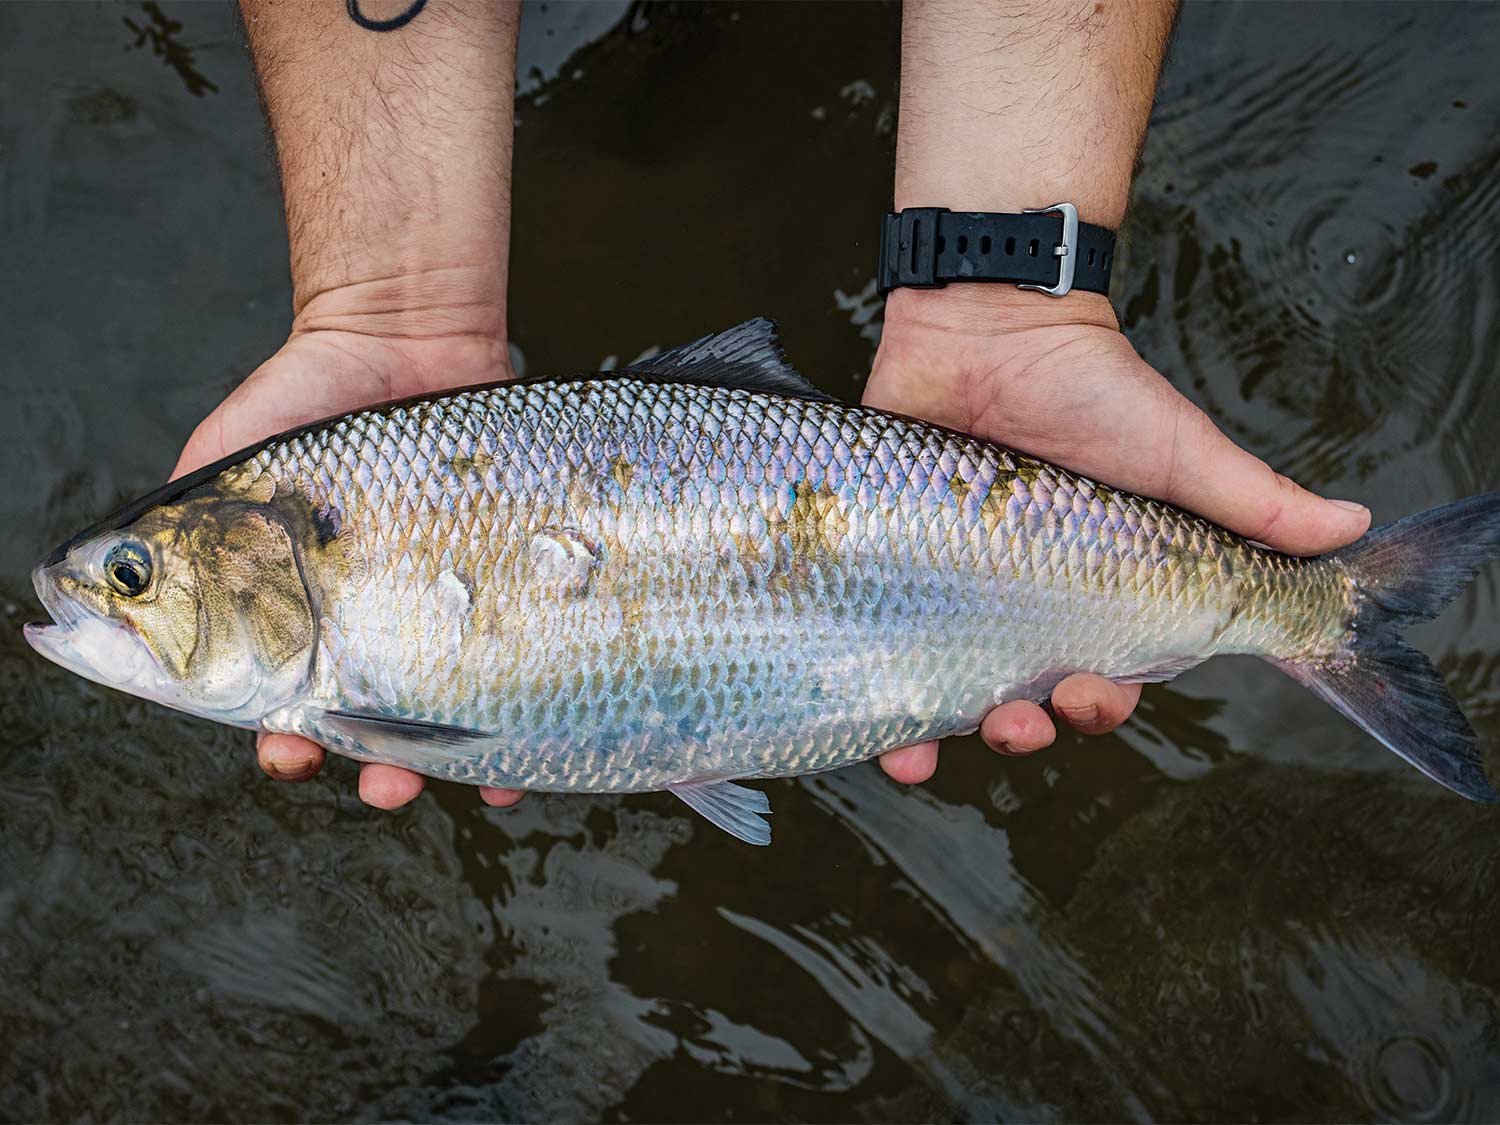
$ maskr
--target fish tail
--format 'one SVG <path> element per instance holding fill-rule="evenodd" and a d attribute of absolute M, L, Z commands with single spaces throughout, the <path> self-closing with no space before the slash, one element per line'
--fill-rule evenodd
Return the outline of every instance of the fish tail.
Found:
<path fill-rule="evenodd" d="M 1500 554 L 1500 493 L 1492 491 L 1424 512 L 1374 530 L 1334 556 L 1344 564 L 1358 591 L 1350 647 L 1341 660 L 1271 661 L 1426 775 L 1470 800 L 1500 802 L 1500 796 L 1485 776 L 1475 732 L 1430 661 L 1402 639 L 1407 627 L 1436 617 L 1467 585 L 1479 567 Z"/>

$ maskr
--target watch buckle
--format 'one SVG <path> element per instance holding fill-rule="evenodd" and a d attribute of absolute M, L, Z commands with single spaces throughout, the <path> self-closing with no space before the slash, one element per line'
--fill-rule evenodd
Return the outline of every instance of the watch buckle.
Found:
<path fill-rule="evenodd" d="M 1079 218 L 1076 206 L 1068 202 L 1060 202 L 1047 207 L 1031 209 L 1023 209 L 1023 213 L 1032 214 L 1058 213 L 1062 221 L 1062 241 L 1053 247 L 1052 255 L 1059 259 L 1059 274 L 1057 283 L 1053 286 L 1025 283 L 1017 285 L 1019 289 L 1039 291 L 1054 297 L 1064 296 L 1072 290 L 1077 258 Z"/>

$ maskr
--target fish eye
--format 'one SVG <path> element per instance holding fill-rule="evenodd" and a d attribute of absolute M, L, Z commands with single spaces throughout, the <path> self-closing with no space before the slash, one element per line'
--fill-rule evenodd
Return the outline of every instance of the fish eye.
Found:
<path fill-rule="evenodd" d="M 151 581 L 152 567 L 149 555 L 142 544 L 127 541 L 114 546 L 105 557 L 104 570 L 111 586 L 126 597 L 136 597 L 145 591 Z"/>

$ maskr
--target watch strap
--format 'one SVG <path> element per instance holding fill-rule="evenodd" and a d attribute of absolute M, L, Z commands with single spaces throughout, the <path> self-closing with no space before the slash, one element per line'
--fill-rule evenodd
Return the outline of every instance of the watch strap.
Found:
<path fill-rule="evenodd" d="M 1117 237 L 1112 230 L 1078 220 L 1074 206 L 1064 203 L 1021 213 L 954 212 L 944 208 L 909 208 L 883 216 L 876 288 L 881 296 L 898 287 L 934 288 L 955 281 L 983 281 L 1015 284 L 1060 296 L 1075 289 L 1107 294 Z"/>

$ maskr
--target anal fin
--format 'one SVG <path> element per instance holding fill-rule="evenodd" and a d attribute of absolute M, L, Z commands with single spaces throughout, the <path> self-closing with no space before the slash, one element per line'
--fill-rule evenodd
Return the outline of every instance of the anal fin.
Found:
<path fill-rule="evenodd" d="M 762 846 L 769 845 L 771 838 L 770 826 L 763 818 L 771 812 L 769 798 L 762 792 L 725 780 L 699 780 L 672 784 L 666 787 L 692 809 L 720 828 L 746 843 Z"/>

